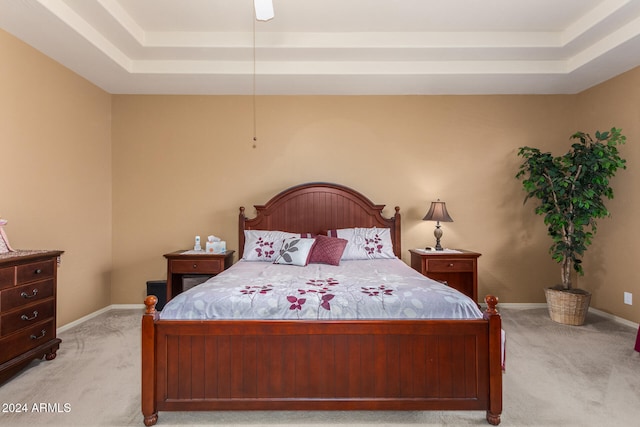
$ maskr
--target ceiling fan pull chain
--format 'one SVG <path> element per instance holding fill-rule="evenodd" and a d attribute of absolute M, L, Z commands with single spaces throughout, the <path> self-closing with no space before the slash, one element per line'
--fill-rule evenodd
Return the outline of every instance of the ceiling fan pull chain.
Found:
<path fill-rule="evenodd" d="M 253 22 L 253 63 L 252 86 L 252 99 L 253 121 L 253 144 L 252 146 L 255 150 L 257 143 L 257 130 L 256 107 L 256 24 L 254 19 Z M 258 10 L 257 5 L 257 1 L 255 4 L 256 10 L 256 15 Z"/>

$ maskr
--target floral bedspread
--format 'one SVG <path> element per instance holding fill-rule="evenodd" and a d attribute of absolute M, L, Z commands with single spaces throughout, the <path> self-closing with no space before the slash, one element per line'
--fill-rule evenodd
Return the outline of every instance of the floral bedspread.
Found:
<path fill-rule="evenodd" d="M 363 260 L 342 261 L 339 266 L 313 264 L 303 267 L 262 262 L 240 261 L 224 272 L 178 295 L 166 304 L 160 315 L 161 319 L 297 319 L 320 320 L 357 319 L 457 319 L 481 318 L 482 314 L 475 303 L 465 295 L 447 286 L 423 276 L 398 259 Z"/>

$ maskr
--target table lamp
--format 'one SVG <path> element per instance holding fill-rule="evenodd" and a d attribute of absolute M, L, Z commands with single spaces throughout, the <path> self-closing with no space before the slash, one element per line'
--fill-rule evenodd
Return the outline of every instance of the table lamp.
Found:
<path fill-rule="evenodd" d="M 439 251 L 443 250 L 443 249 L 440 243 L 440 240 L 443 234 L 441 227 L 440 222 L 453 222 L 453 220 L 448 213 L 446 208 L 446 204 L 438 199 L 437 201 L 431 203 L 429 210 L 425 216 L 424 216 L 423 220 L 428 221 L 436 221 L 436 227 L 434 231 L 434 235 L 436 238 L 436 243 L 435 250 Z"/>

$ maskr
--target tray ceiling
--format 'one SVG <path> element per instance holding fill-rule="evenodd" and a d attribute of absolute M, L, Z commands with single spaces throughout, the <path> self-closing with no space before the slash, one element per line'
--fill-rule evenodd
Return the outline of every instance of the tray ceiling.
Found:
<path fill-rule="evenodd" d="M 273 0 L 275 18 L 265 22 L 254 20 L 252 0 L 0 0 L 0 27 L 112 94 L 253 94 L 375 94 L 523 94 L 576 93 L 640 65 L 640 0 Z"/>

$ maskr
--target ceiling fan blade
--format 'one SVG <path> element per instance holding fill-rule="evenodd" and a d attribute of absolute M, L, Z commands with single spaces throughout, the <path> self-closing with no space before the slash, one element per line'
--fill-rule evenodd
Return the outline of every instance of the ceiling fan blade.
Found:
<path fill-rule="evenodd" d="M 272 0 L 254 0 L 254 7 L 255 11 L 256 19 L 262 21 L 267 21 L 274 18 L 274 12 Z"/>

